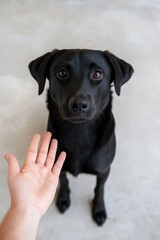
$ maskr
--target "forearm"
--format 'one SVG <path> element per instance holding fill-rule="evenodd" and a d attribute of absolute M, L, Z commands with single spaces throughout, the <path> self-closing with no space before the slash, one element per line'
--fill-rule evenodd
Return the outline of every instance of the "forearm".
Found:
<path fill-rule="evenodd" d="M 35 240 L 37 234 L 39 222 L 41 217 L 39 212 L 37 208 L 33 206 L 34 207 L 30 206 L 24 208 L 19 206 L 18 208 L 10 208 L 8 212 L 5 217 L 0 226 L 0 239 L 3 240 L 28 240 Z"/>

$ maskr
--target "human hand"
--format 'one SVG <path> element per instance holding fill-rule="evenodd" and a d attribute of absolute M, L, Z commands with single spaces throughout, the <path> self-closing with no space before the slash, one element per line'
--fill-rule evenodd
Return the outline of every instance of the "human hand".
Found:
<path fill-rule="evenodd" d="M 23 206 L 24 208 L 29 207 L 36 207 L 40 213 L 41 216 L 46 212 L 52 201 L 55 195 L 58 183 L 59 175 L 65 159 L 66 157 L 66 153 L 62 151 L 54 165 L 57 148 L 58 143 L 56 139 L 52 140 L 51 145 L 49 150 L 49 146 L 51 139 L 51 132 L 46 132 L 42 141 L 40 149 L 38 151 L 38 146 L 40 139 L 40 134 L 35 134 L 32 140 L 29 148 L 23 165 L 21 169 L 20 169 L 17 158 L 10 154 L 6 154 L 5 157 L 8 162 L 8 181 L 9 189 L 11 197 L 11 207 Z"/>

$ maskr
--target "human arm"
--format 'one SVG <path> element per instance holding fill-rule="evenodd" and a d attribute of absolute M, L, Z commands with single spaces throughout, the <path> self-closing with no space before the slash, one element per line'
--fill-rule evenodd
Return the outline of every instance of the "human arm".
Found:
<path fill-rule="evenodd" d="M 35 240 L 40 219 L 47 210 L 53 199 L 55 194 L 58 183 L 59 175 L 66 156 L 65 152 L 62 152 L 58 158 L 58 159 L 54 165 L 54 162 L 57 149 L 57 140 L 52 140 L 51 145 L 49 150 L 49 146 L 51 137 L 51 133 L 47 132 L 44 137 L 39 152 L 38 149 L 38 145 L 41 137 L 37 134 L 34 136 L 31 143 L 25 160 L 21 170 L 17 160 L 12 154 L 8 154 L 4 157 L 8 160 L 8 181 L 9 189 L 11 197 L 11 206 L 0 227 L 0 239 L 3 240 L 21 240 L 19 239 L 28 240 Z"/>

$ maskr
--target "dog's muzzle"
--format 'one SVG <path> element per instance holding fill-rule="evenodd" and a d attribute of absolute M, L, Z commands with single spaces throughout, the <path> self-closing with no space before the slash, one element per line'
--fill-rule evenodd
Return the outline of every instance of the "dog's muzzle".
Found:
<path fill-rule="evenodd" d="M 73 96 L 68 99 L 69 100 L 64 99 L 59 105 L 59 109 L 62 117 L 66 120 L 73 123 L 80 123 L 85 122 L 90 120 L 94 117 L 96 113 L 96 109 L 92 101 L 91 97 L 86 96 Z"/>
<path fill-rule="evenodd" d="M 82 98 L 78 97 L 74 97 L 70 99 L 68 104 L 68 108 L 71 113 L 81 115 L 81 114 L 85 114 L 89 109 L 90 108 L 90 104 L 88 100 L 87 102 L 87 99 Z"/>

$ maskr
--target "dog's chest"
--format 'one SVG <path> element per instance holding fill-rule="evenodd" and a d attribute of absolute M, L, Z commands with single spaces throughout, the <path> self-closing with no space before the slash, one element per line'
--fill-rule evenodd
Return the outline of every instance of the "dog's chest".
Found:
<path fill-rule="evenodd" d="M 76 176 L 77 175 L 82 172 L 87 172 L 88 166 L 87 158 L 91 155 L 99 139 L 99 134 L 97 134 L 97 129 L 94 125 L 90 124 L 77 124 L 76 126 L 72 125 L 69 127 L 68 125 L 67 127 L 63 125 L 63 127 L 60 127 L 59 130 L 55 128 L 56 133 L 57 132 L 60 148 L 60 150 L 65 150 L 67 153 L 67 157 L 64 165 L 63 170 L 68 171 L 74 175 Z"/>

